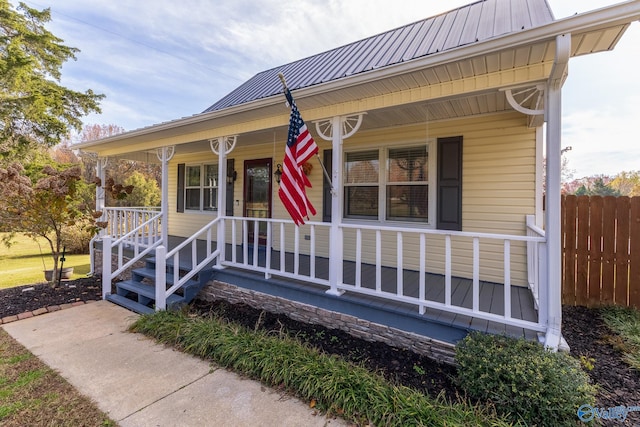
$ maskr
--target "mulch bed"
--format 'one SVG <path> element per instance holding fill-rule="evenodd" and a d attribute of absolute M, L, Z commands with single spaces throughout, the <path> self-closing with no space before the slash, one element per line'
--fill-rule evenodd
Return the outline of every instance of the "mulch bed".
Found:
<path fill-rule="evenodd" d="M 101 281 L 97 278 L 84 278 L 76 280 L 65 282 L 55 288 L 45 283 L 4 289 L 0 289 L 0 319 L 43 308 L 54 306 L 59 306 L 65 304 L 70 304 L 81 301 L 93 301 L 101 299 Z"/>
<path fill-rule="evenodd" d="M 263 312 L 242 304 L 232 305 L 221 301 L 213 304 L 193 303 L 193 310 L 202 314 L 212 311 L 232 321 L 240 323 L 252 329 L 258 327 L 274 333 L 285 331 L 329 354 L 335 354 L 353 362 L 360 363 L 398 383 L 421 390 L 432 396 L 441 394 L 453 401 L 461 393 L 454 383 L 455 368 L 405 350 L 398 349 L 381 343 L 372 343 L 352 337 L 340 331 L 294 321 L 286 316 Z M 612 332 L 605 326 L 596 309 L 565 306 L 563 310 L 563 334 L 569 345 L 573 356 L 579 358 L 593 359 L 593 369 L 587 373 L 599 387 L 596 406 L 606 408 L 622 405 L 629 406 L 640 405 L 640 373 L 630 368 L 623 360 L 620 353 L 613 346 Z M 12 288 L 0 290 L 0 319 L 45 307 L 84 301 L 99 300 L 101 296 L 101 281 L 96 278 L 86 278 L 65 283 L 55 288 L 45 284 Z M 615 421 L 613 425 L 640 425 L 640 414 L 630 413 L 626 423 Z"/>
<path fill-rule="evenodd" d="M 616 336 L 604 323 L 597 310 L 583 307 L 563 306 L 563 326 L 562 333 L 570 347 L 572 356 L 579 358 L 583 356 L 587 359 L 594 359 L 593 368 L 588 373 L 593 382 L 599 386 L 599 392 L 597 396 L 597 406 L 601 408 L 609 408 L 619 406 L 635 406 L 640 405 L 640 373 L 632 368 L 622 359 L 621 354 L 614 346 Z M 626 424 L 616 421 L 612 421 L 613 425 L 640 425 L 640 413 L 630 413 Z"/>

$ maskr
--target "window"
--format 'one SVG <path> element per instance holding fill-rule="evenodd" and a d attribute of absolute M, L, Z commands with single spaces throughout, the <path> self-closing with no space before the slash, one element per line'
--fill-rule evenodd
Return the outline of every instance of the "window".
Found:
<path fill-rule="evenodd" d="M 344 172 L 344 217 L 351 218 L 430 223 L 431 221 L 429 199 L 434 197 L 430 195 L 430 161 L 435 161 L 429 157 L 429 144 L 424 145 L 394 148 L 383 148 L 366 151 L 345 153 Z M 385 166 L 384 174 L 380 172 L 380 164 Z"/>
<path fill-rule="evenodd" d="M 371 151 L 352 153 L 346 153 L 345 158 L 344 176 L 345 208 L 345 217 L 378 218 L 379 178 L 379 152 L 377 151 Z"/>
<path fill-rule="evenodd" d="M 427 148 L 423 147 L 396 149 L 389 149 L 387 160 L 386 213 L 386 218 L 390 220 L 400 220 L 428 222 L 428 161 Z"/>
<path fill-rule="evenodd" d="M 186 210 L 207 211 L 217 210 L 218 174 L 218 169 L 217 165 L 185 165 L 185 180 L 184 197 Z"/>

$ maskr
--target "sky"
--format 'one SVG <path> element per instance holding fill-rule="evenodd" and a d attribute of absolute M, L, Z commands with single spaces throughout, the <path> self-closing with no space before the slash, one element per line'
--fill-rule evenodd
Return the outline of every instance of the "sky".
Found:
<path fill-rule="evenodd" d="M 101 103 L 102 113 L 89 115 L 83 119 L 85 124 L 112 124 L 131 130 L 198 114 L 258 72 L 327 50 L 468 4 L 473 0 L 119 0 L 22 0 L 29 6 L 38 9 L 51 8 L 52 19 L 46 27 L 67 45 L 79 49 L 76 60 L 67 62 L 63 67 L 61 84 L 78 91 L 92 90 L 107 95 Z M 563 90 L 563 147 L 572 147 L 566 154 L 574 178 L 596 175 L 614 175 L 622 171 L 640 170 L 640 141 L 634 125 L 640 118 L 640 85 L 636 78 L 640 63 L 640 22 L 634 22 L 613 51 L 571 59 L 569 67 L 569 76 Z M 548 0 L 556 19 L 619 3 L 614 0 Z M 14 6 L 19 0 L 9 0 Z"/>

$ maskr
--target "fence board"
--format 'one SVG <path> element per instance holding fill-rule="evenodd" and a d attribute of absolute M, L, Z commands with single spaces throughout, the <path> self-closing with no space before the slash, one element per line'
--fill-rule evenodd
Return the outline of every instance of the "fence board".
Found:
<path fill-rule="evenodd" d="M 576 196 L 570 195 L 563 198 L 562 204 L 565 208 L 565 214 L 562 221 L 564 228 L 563 237 L 564 253 L 563 272 L 563 299 L 565 303 L 571 305 L 575 304 L 575 279 L 576 275 L 575 270 L 576 266 L 575 262 L 576 252 L 576 214 L 577 200 Z"/>
<path fill-rule="evenodd" d="M 606 304 L 629 305 L 640 308 L 640 197 L 621 197 L 577 196 L 569 195 L 562 198 L 562 223 L 563 303 L 594 306 Z"/>
<path fill-rule="evenodd" d="M 630 206 L 631 206 L 630 217 L 630 260 L 629 265 L 630 269 L 629 280 L 630 285 L 629 294 L 629 305 L 640 309 L 640 197 L 635 197 L 631 199 Z"/>
<path fill-rule="evenodd" d="M 588 250 L 589 228 L 589 197 L 579 197 L 577 201 L 577 229 L 576 240 L 577 244 L 576 257 L 576 304 L 581 305 L 587 305 L 588 301 L 588 276 L 589 258 Z"/>
<path fill-rule="evenodd" d="M 629 220 L 630 210 L 629 197 L 618 198 L 618 203 L 616 213 L 617 222 L 616 237 L 616 251 L 615 255 L 616 259 L 615 296 L 615 304 L 624 306 L 628 304 L 628 287 L 629 283 L 628 276 L 629 270 L 628 266 L 629 256 L 628 250 L 629 246 Z"/>
<path fill-rule="evenodd" d="M 602 277 L 602 282 L 603 290 L 601 298 L 601 303 L 614 303 L 615 273 L 615 261 L 614 257 L 615 247 L 615 230 L 616 208 L 616 197 L 609 196 L 604 198 L 603 219 L 603 248 Z"/>
<path fill-rule="evenodd" d="M 589 212 L 590 216 L 589 227 L 589 256 L 590 262 L 588 262 L 588 302 L 591 306 L 599 304 L 601 292 L 601 286 L 602 246 L 602 226 L 603 202 L 602 197 L 598 196 L 590 197 L 589 206 Z"/>

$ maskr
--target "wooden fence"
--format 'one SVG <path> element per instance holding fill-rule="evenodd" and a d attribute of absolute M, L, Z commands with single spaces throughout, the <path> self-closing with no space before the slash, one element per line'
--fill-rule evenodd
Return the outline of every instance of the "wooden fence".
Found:
<path fill-rule="evenodd" d="M 584 196 L 567 195 L 562 197 L 563 287 L 563 304 L 593 306 L 612 304 L 640 308 L 640 197 Z"/>

